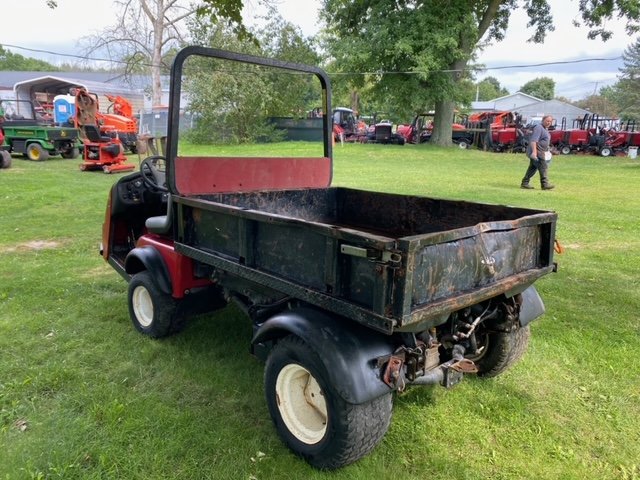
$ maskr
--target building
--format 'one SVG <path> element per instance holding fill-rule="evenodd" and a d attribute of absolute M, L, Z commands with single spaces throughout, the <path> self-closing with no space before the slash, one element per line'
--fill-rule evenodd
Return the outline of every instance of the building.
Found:
<path fill-rule="evenodd" d="M 100 105 L 110 105 L 105 95 L 118 95 L 127 99 L 132 105 L 135 112 L 150 107 L 144 93 L 144 87 L 132 87 L 132 82 L 140 79 L 126 79 L 121 75 L 115 75 L 108 73 L 84 72 L 30 72 L 0 71 L 0 98 L 5 99 L 31 100 L 43 103 L 51 103 L 56 95 L 69 94 L 72 87 L 85 87 L 88 91 L 97 94 Z"/>

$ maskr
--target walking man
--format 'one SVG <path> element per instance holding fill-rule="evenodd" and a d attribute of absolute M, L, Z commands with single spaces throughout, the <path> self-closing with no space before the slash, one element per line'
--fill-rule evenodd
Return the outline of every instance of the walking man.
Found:
<path fill-rule="evenodd" d="M 551 159 L 550 144 L 550 135 L 548 130 L 553 121 L 552 115 L 545 115 L 542 119 L 540 124 L 535 125 L 527 147 L 527 156 L 529 159 L 529 165 L 521 184 L 521 188 L 526 189 L 531 189 L 535 188 L 528 183 L 537 171 L 540 176 L 541 188 L 544 190 L 552 190 L 555 186 L 549 183 L 547 172 L 549 163 Z"/>

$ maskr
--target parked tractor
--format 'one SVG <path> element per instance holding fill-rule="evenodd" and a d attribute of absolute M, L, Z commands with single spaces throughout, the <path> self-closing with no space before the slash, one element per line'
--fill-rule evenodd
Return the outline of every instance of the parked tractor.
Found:
<path fill-rule="evenodd" d="M 333 110 L 332 118 L 333 122 L 333 136 L 335 141 L 352 142 L 365 142 L 367 139 L 367 127 L 366 123 L 357 119 L 352 109 L 343 107 L 338 107 Z"/>
<path fill-rule="evenodd" d="M 394 130 L 392 121 L 386 118 L 379 113 L 374 113 L 370 126 L 367 128 L 366 141 L 368 143 L 374 143 L 389 144 L 404 145 L 406 141 L 404 136 Z"/>
<path fill-rule="evenodd" d="M 415 116 L 411 124 L 402 124 L 397 126 L 397 133 L 405 138 L 406 142 L 415 144 L 428 142 L 431 138 L 434 122 L 434 113 L 430 112 L 425 112 Z M 463 123 L 455 121 L 452 124 L 452 142 L 462 148 L 467 148 L 473 144 L 473 132 L 468 131 Z"/>

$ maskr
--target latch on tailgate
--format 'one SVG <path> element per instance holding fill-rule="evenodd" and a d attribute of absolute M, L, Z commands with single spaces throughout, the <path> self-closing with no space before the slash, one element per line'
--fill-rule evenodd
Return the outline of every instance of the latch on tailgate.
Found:
<path fill-rule="evenodd" d="M 345 244 L 340 245 L 341 254 L 364 258 L 394 265 L 401 265 L 402 257 L 400 253 L 385 250 L 381 251 L 373 249 L 369 249 Z"/>

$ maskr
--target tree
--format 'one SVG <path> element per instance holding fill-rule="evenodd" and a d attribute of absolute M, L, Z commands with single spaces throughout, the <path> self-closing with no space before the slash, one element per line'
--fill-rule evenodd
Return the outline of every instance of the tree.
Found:
<path fill-rule="evenodd" d="M 48 71 L 56 71 L 58 68 L 44 61 L 27 57 L 17 54 L 5 49 L 0 45 L 0 70 L 5 71 L 39 71 L 43 72 Z"/>
<path fill-rule="evenodd" d="M 384 0 L 324 0 L 323 19 L 327 26 L 327 48 L 342 71 L 367 72 L 356 84 L 365 80 L 375 82 L 375 90 L 392 96 L 406 109 L 420 110 L 430 102 L 435 106 L 435 127 L 431 141 L 443 145 L 451 144 L 451 119 L 457 102 L 463 101 L 460 83 L 469 78 L 469 65 L 482 45 L 494 41 L 500 42 L 504 37 L 511 13 L 518 8 L 524 8 L 529 16 L 528 26 L 534 30 L 530 40 L 538 44 L 544 40 L 546 32 L 553 29 L 552 15 L 547 0 L 471 0 L 467 2 L 444 2 L 440 0 L 399 0 L 395 2 Z M 612 33 L 600 27 L 615 16 L 627 18 L 627 30 L 631 35 L 640 28 L 640 9 L 635 1 L 617 0 L 580 0 L 579 5 L 581 19 L 576 24 L 582 23 L 591 29 L 589 37 L 608 39 Z"/>
<path fill-rule="evenodd" d="M 554 98 L 555 94 L 555 81 L 548 77 L 538 77 L 528 82 L 524 85 L 520 87 L 519 91 L 543 100 L 550 100 Z"/>
<path fill-rule="evenodd" d="M 489 76 L 484 79 L 476 84 L 476 92 L 477 96 L 476 100 L 481 101 L 486 101 L 495 99 L 509 94 L 508 90 L 502 87 L 497 79 L 493 76 Z"/>
<path fill-rule="evenodd" d="M 242 21 L 241 12 L 243 4 L 242 0 L 205 0 L 195 4 L 186 0 L 114 0 L 114 7 L 119 13 L 116 24 L 89 38 L 87 52 L 93 52 L 97 50 L 105 51 L 110 59 L 125 64 L 125 73 L 139 73 L 141 65 L 150 72 L 152 79 L 152 105 L 160 105 L 162 96 L 161 73 L 163 69 L 167 70 L 173 57 L 167 52 L 174 52 L 186 43 L 185 30 L 186 19 L 196 14 L 209 19 L 213 22 L 227 22 L 239 36 L 247 33 Z"/>
<path fill-rule="evenodd" d="M 189 110 L 198 120 L 189 135 L 192 142 L 199 143 L 242 143 L 278 139 L 280 134 L 269 121 L 269 117 L 280 116 L 306 116 L 307 111 L 321 105 L 320 88 L 317 79 L 306 76 L 214 59 L 190 58 L 184 68 L 184 87 L 189 97 Z M 197 44 L 304 64 L 318 64 L 320 60 L 313 48 L 311 40 L 303 38 L 299 29 L 271 10 L 270 21 L 261 29 L 249 32 L 245 39 L 239 39 L 234 31 L 227 26 L 215 25 L 198 17 L 189 24 L 191 33 Z"/>
<path fill-rule="evenodd" d="M 605 95 L 608 93 L 615 98 L 619 106 L 621 119 L 640 121 L 640 39 L 633 44 L 627 47 L 623 54 L 623 60 L 624 66 L 620 70 L 621 74 L 620 79 L 614 87 L 613 92 L 605 91 Z"/>

